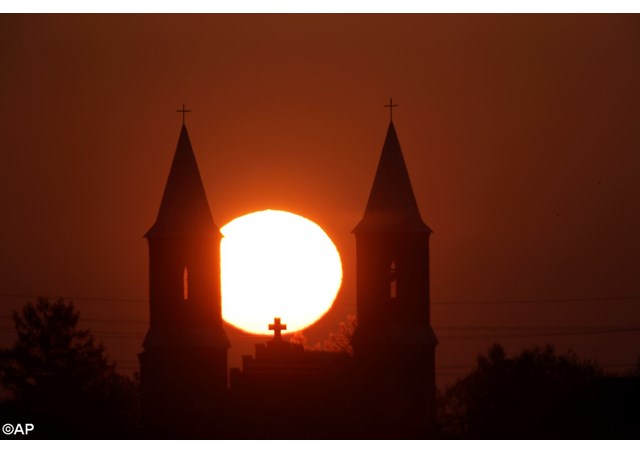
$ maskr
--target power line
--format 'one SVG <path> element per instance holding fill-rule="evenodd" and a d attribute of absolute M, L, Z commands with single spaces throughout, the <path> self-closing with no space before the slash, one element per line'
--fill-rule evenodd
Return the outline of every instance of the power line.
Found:
<path fill-rule="evenodd" d="M 438 336 L 438 339 L 443 341 L 472 340 L 485 340 L 506 339 L 523 338 L 546 337 L 568 336 L 595 335 L 621 333 L 629 333 L 640 332 L 640 328 L 626 328 L 622 329 L 608 329 L 588 331 L 552 331 L 540 333 L 501 334 L 489 335 L 485 334 L 471 335 L 450 335 Z"/>
<path fill-rule="evenodd" d="M 640 332 L 640 327 L 618 327 L 616 328 L 607 328 L 588 330 L 546 330 L 516 333 L 517 332 L 490 334 L 486 333 L 449 335 L 438 335 L 438 339 L 443 341 L 489 340 L 523 338 L 547 337 L 568 336 L 583 336 Z M 133 332 L 101 331 L 94 331 L 91 333 L 100 338 L 127 339 L 141 340 L 144 337 L 145 333 Z M 258 340 L 257 335 L 245 334 L 229 335 L 235 337 L 253 338 Z M 0 332 L 14 332 L 14 329 L 7 327 L 0 327 Z M 481 329 L 468 329 L 481 332 Z"/>
<path fill-rule="evenodd" d="M 35 295 L 15 294 L 0 294 L 0 297 L 10 298 L 14 298 L 35 299 L 39 298 L 52 299 L 63 299 L 75 302 L 77 301 L 88 302 L 127 302 L 142 303 L 146 303 L 149 301 L 146 299 L 120 298 L 89 297 L 65 296 L 60 295 L 52 296 Z"/>
<path fill-rule="evenodd" d="M 499 304 L 522 304 L 555 303 L 598 302 L 625 301 L 640 300 L 640 296 L 612 296 L 610 297 L 571 298 L 551 299 L 533 299 L 511 300 L 488 300 L 466 301 L 449 301 L 433 302 L 432 305 L 444 305 L 448 306 L 463 305 L 476 305 Z"/>
<path fill-rule="evenodd" d="M 110 324 L 114 324 L 123 325 L 123 324 L 148 326 L 149 322 L 148 320 L 143 320 L 121 319 L 110 319 L 88 318 L 83 318 L 81 317 L 79 321 L 81 324 L 88 323 Z M 13 320 L 12 316 L 0 316 L 0 320 Z"/>
<path fill-rule="evenodd" d="M 640 327 L 629 325 L 590 325 L 582 326 L 574 325 L 536 326 L 526 325 L 504 326 L 492 325 L 488 326 L 476 325 L 450 325 L 440 326 L 436 325 L 432 327 L 437 331 L 451 331 L 496 332 L 511 332 L 515 331 L 520 332 L 527 331 L 543 332 L 565 331 L 588 331 L 608 329 L 636 329 Z M 138 325 L 146 327 L 150 324 L 148 319 L 80 318 L 80 323 L 93 323 L 123 325 Z M 248 337 L 271 336 L 270 334 L 259 335 L 241 332 L 229 332 L 228 335 L 240 337 Z M 12 316 L 0 315 L 0 320 L 13 320 Z M 10 326 L 0 326 L 1 328 Z"/>
<path fill-rule="evenodd" d="M 624 325 L 599 325 L 595 326 L 591 325 L 583 326 L 572 326 L 568 325 L 562 326 L 472 326 L 469 325 L 465 326 L 433 326 L 433 329 L 437 331 L 472 331 L 479 332 L 484 331 L 511 332 L 518 331 L 516 332 L 531 331 L 535 332 L 554 331 L 597 331 L 605 329 L 640 329 L 640 326 Z"/>
<path fill-rule="evenodd" d="M 547 299 L 543 298 L 535 299 L 514 299 L 492 300 L 463 300 L 435 301 L 431 303 L 432 305 L 453 306 L 463 305 L 514 304 L 578 303 L 583 302 L 606 302 L 629 301 L 640 301 L 640 296 L 608 296 L 606 297 L 563 298 L 555 298 Z M 87 302 L 105 302 L 148 303 L 148 299 L 120 298 L 88 297 L 66 296 L 43 296 L 20 294 L 0 294 L 0 297 L 11 298 L 26 299 L 44 297 L 50 299 L 57 299 L 61 298 L 67 300 Z M 355 306 L 355 303 L 343 303 L 341 305 Z"/>

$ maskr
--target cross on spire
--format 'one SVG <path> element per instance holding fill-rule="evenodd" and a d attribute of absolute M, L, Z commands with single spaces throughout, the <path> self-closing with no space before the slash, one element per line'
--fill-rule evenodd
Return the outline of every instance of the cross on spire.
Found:
<path fill-rule="evenodd" d="M 397 107 L 400 105 L 396 104 L 393 104 L 392 98 L 390 96 L 390 100 L 389 104 L 383 106 L 386 108 L 389 108 L 390 110 L 390 120 L 392 123 L 392 111 L 393 107 Z"/>
<path fill-rule="evenodd" d="M 191 112 L 191 110 L 187 110 L 185 109 L 185 105 L 183 102 L 182 109 L 180 110 L 175 111 L 178 112 L 182 113 L 183 125 L 185 124 L 185 113 L 190 112 Z"/>
<path fill-rule="evenodd" d="M 281 318 L 277 317 L 275 318 L 274 319 L 274 323 L 268 325 L 269 330 L 273 330 L 274 332 L 274 339 L 276 340 L 280 340 L 281 338 L 281 331 L 287 329 L 287 325 L 285 324 L 281 324 Z"/>

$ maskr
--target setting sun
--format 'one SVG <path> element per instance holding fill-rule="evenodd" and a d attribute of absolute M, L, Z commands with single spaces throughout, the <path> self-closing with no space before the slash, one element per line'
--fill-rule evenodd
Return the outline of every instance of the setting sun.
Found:
<path fill-rule="evenodd" d="M 342 281 L 342 268 L 339 253 L 330 238 L 317 224 L 303 217 L 284 211 L 266 210 L 245 215 L 230 222 L 221 229 L 224 236 L 221 245 L 222 317 L 229 323 L 245 331 L 258 334 L 270 334 L 268 326 L 278 316 L 287 326 L 287 332 L 301 330 L 317 321 L 332 306 Z"/>

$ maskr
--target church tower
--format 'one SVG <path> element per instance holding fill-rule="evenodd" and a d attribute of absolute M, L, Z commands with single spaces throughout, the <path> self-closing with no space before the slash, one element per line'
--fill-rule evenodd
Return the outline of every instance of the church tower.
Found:
<path fill-rule="evenodd" d="M 215 430 L 215 414 L 222 411 L 227 390 L 227 352 L 230 345 L 222 326 L 220 270 L 220 243 L 222 235 L 213 220 L 187 130 L 183 123 L 174 157 L 156 221 L 146 235 L 149 247 L 150 309 L 150 326 L 140 355 L 142 420 L 144 427 L 158 436 L 196 436 L 205 429 Z"/>
<path fill-rule="evenodd" d="M 364 386 L 364 406 L 370 405 L 367 411 L 374 419 L 368 421 L 374 426 L 389 426 L 392 432 L 380 435 L 412 438 L 427 435 L 433 426 L 435 414 L 435 350 L 437 340 L 430 323 L 429 258 L 429 238 L 431 230 L 421 218 L 393 121 L 390 122 L 364 215 L 353 231 L 356 239 L 357 301 L 358 326 L 353 341 L 355 362 L 361 374 L 359 380 Z"/>

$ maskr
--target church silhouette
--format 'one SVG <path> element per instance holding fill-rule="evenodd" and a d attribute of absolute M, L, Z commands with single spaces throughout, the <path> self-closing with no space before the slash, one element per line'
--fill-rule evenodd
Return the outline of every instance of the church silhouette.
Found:
<path fill-rule="evenodd" d="M 227 370 L 227 354 L 230 343 L 224 330 L 221 311 L 220 244 L 222 236 L 213 219 L 184 120 L 156 221 L 146 234 L 149 246 L 150 324 L 139 358 L 140 364 L 142 425 L 144 436 L 156 438 L 259 439 L 316 439 L 427 438 L 433 435 L 435 420 L 435 348 L 438 342 L 430 322 L 429 265 L 429 228 L 421 218 L 392 117 L 362 220 L 355 226 L 357 282 L 357 326 L 353 339 L 353 355 L 309 350 L 281 338 L 281 319 L 273 320 L 274 339 L 255 346 L 255 356 L 243 356 L 242 369 Z"/>

